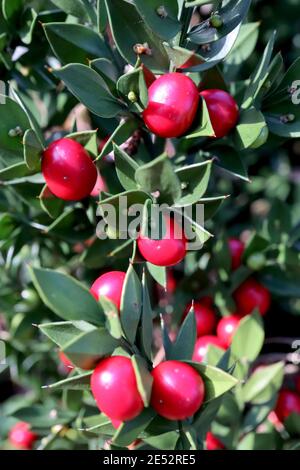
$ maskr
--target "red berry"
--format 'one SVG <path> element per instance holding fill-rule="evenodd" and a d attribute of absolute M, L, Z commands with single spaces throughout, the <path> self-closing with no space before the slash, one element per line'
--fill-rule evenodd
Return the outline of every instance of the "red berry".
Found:
<path fill-rule="evenodd" d="M 200 59 L 193 53 L 192 54 L 183 64 L 178 67 L 179 70 L 188 68 L 192 67 L 201 63 Z"/>
<path fill-rule="evenodd" d="M 143 402 L 137 387 L 137 383 L 134 370 L 130 359 L 122 356 L 114 356 L 103 360 L 98 364 L 91 377 L 91 388 L 92 392 L 100 411 L 104 413 L 112 420 L 127 421 L 133 419 L 141 413 L 144 407 Z"/>
<path fill-rule="evenodd" d="M 173 294 L 175 292 L 177 284 L 176 278 L 175 278 L 172 270 L 170 268 L 167 272 L 167 291 L 169 294 Z"/>
<path fill-rule="evenodd" d="M 25 422 L 17 422 L 9 432 L 9 440 L 11 444 L 15 447 L 26 450 L 32 449 L 34 443 L 37 439 L 37 435 L 30 430 L 30 425 Z"/>
<path fill-rule="evenodd" d="M 101 175 L 100 174 L 98 171 L 97 178 L 95 185 L 90 194 L 90 196 L 94 197 L 98 197 L 100 193 L 100 192 L 104 192 L 107 191 L 107 186 L 105 181 Z"/>
<path fill-rule="evenodd" d="M 145 82 L 147 88 L 149 88 L 156 79 L 156 78 L 152 71 L 147 68 L 143 63 L 142 66 Z"/>
<path fill-rule="evenodd" d="M 222 318 L 219 322 L 217 328 L 217 335 L 220 340 L 225 348 L 229 347 L 231 343 L 232 339 L 233 336 L 237 328 L 238 328 L 241 317 L 240 317 L 236 315 L 232 315 Z"/>
<path fill-rule="evenodd" d="M 59 198 L 66 200 L 80 200 L 90 195 L 96 182 L 97 176 L 97 171 L 93 162 L 88 153 L 80 143 L 68 138 L 63 138 L 54 142 L 43 152 L 42 161 L 42 172 L 46 181 L 47 185 L 52 193 Z"/>
<path fill-rule="evenodd" d="M 211 122 L 216 138 L 221 138 L 227 135 L 235 126 L 238 120 L 239 112 L 237 104 L 233 98 L 230 94 L 222 90 L 216 89 L 210 89 L 199 92 L 200 94 L 205 100 L 208 110 Z"/>
<path fill-rule="evenodd" d="M 236 270 L 241 264 L 242 262 L 242 258 L 245 247 L 243 242 L 242 242 L 238 239 L 234 238 L 230 238 L 228 241 L 229 249 L 231 257 L 231 266 L 232 270 Z"/>
<path fill-rule="evenodd" d="M 195 369 L 189 365 L 181 362 L 172 360 L 161 363 L 152 370 L 153 382 L 151 400 L 151 405 L 158 414 L 170 420 L 183 420 L 193 416 L 203 403 L 205 393 L 203 380 Z"/>
<path fill-rule="evenodd" d="M 225 448 L 225 447 L 222 442 L 218 439 L 210 432 L 208 432 L 206 436 L 206 449 L 210 451 L 215 450 L 224 450 Z"/>
<path fill-rule="evenodd" d="M 234 294 L 234 299 L 236 303 L 238 313 L 244 316 L 245 315 L 250 314 L 255 310 L 253 309 L 258 309 L 261 315 L 265 315 L 269 308 L 271 302 L 271 298 L 269 290 L 262 285 L 258 283 L 255 279 L 250 278 L 241 284 Z"/>
<path fill-rule="evenodd" d="M 205 305 L 200 302 L 194 302 L 194 309 L 196 321 L 197 332 L 197 336 L 203 336 L 212 333 L 216 325 L 216 315 L 213 309 Z M 183 316 L 183 320 L 187 315 L 192 307 L 192 303 L 189 303 L 186 307 Z"/>
<path fill-rule="evenodd" d="M 98 146 L 98 150 L 100 154 L 101 153 L 103 149 L 110 137 L 110 135 L 107 135 L 107 136 L 100 140 L 100 142 Z"/>
<path fill-rule="evenodd" d="M 199 93 L 195 84 L 189 77 L 180 73 L 175 73 L 166 74 L 155 80 L 149 88 L 148 93 L 148 105 L 143 114 L 144 121 L 150 131 L 159 136 L 165 138 L 177 137 L 185 133 L 191 125 L 195 117 L 199 102 Z"/>
<path fill-rule="evenodd" d="M 166 230 L 165 236 L 159 240 L 151 239 L 144 235 L 140 234 L 137 243 L 140 252 L 146 261 L 158 266 L 172 266 L 180 262 L 185 257 L 186 251 L 186 240 L 184 234 L 181 233 L 182 231 L 178 224 L 172 219 L 166 216 L 165 220 Z"/>
<path fill-rule="evenodd" d="M 201 298 L 200 297 L 200 302 L 201 304 L 206 306 L 209 307 L 213 307 L 214 303 L 214 301 L 212 297 L 210 296 L 205 296 Z"/>
<path fill-rule="evenodd" d="M 209 345 L 213 345 L 223 350 L 225 350 L 224 346 L 220 339 L 216 336 L 210 335 L 206 335 L 208 336 L 203 336 L 197 339 L 195 346 L 193 357 L 193 361 L 200 362 L 202 362 L 206 355 Z"/>
<path fill-rule="evenodd" d="M 118 309 L 120 309 L 122 290 L 126 274 L 125 272 L 117 271 L 111 271 L 113 272 L 108 272 L 100 276 L 93 284 L 89 290 L 97 301 L 99 300 L 100 296 L 104 296 L 114 303 Z"/>
<path fill-rule="evenodd" d="M 65 367 L 67 372 L 72 371 L 70 370 L 74 369 L 74 365 L 73 364 L 64 353 L 63 351 L 59 351 L 59 358 L 62 363 Z"/>
<path fill-rule="evenodd" d="M 284 389 L 280 391 L 275 409 L 275 412 L 279 420 L 282 422 L 292 413 L 300 414 L 300 397 L 297 393 Z"/>

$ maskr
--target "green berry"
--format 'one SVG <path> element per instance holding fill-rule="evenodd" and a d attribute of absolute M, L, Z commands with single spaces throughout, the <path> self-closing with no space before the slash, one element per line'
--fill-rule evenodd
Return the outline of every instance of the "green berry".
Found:
<path fill-rule="evenodd" d="M 255 271 L 257 271 L 261 269 L 265 266 L 266 260 L 266 258 L 264 254 L 262 253 L 252 253 L 247 260 L 247 266 L 251 269 Z"/>

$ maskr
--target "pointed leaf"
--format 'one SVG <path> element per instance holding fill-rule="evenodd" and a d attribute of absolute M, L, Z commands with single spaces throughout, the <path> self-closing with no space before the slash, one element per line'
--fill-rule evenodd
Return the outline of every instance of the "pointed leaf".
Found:
<path fill-rule="evenodd" d="M 148 369 L 145 361 L 142 357 L 137 355 L 132 355 L 132 364 L 134 369 L 137 382 L 137 386 L 139 393 L 141 396 L 145 407 L 149 407 L 151 396 L 151 392 L 152 388 L 153 378 Z"/>
<path fill-rule="evenodd" d="M 120 182 L 125 190 L 137 189 L 137 185 L 135 179 L 135 173 L 138 167 L 138 165 L 128 154 L 115 144 L 114 143 L 113 147 L 115 159 L 116 171 Z"/>
<path fill-rule="evenodd" d="M 121 301 L 120 316 L 123 330 L 128 340 L 133 344 L 135 339 L 138 325 L 140 320 L 141 310 L 141 299 L 142 301 L 141 285 L 140 281 L 132 265 L 130 265 L 127 271 L 123 286 Z"/>
<path fill-rule="evenodd" d="M 118 101 L 113 96 L 107 88 L 107 85 L 99 74 L 87 66 L 80 64 L 70 64 L 58 70 L 53 70 L 53 74 L 64 82 L 73 95 L 92 112 L 98 116 L 108 118 L 116 116 L 121 111 L 122 107 Z"/>
<path fill-rule="evenodd" d="M 102 310 L 99 305 L 90 293 L 87 288 L 74 279 L 67 275 L 60 272 L 46 269 L 35 268 L 29 267 L 32 280 L 42 300 L 52 311 L 65 320 L 84 320 L 92 323 L 96 325 L 102 325 L 104 321 L 104 315 Z"/>

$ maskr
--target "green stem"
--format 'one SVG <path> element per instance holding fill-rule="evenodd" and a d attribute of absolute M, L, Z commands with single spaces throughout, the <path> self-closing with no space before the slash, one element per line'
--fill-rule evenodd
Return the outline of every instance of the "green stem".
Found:
<path fill-rule="evenodd" d="M 183 6 L 180 17 L 180 21 L 183 25 L 179 41 L 179 46 L 184 46 L 186 41 L 186 35 L 188 31 L 190 23 L 193 13 L 194 9 L 192 8 L 185 8 L 185 4 Z"/>

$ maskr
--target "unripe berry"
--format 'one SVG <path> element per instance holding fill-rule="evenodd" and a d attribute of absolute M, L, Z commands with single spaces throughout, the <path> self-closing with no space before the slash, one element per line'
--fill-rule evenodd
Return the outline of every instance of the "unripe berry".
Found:
<path fill-rule="evenodd" d="M 193 416 L 199 409 L 203 402 L 205 393 L 203 380 L 196 370 L 191 366 L 179 361 L 172 360 L 163 362 L 153 369 L 152 374 L 153 378 L 153 382 L 151 400 L 151 405 L 159 415 L 170 420 L 183 420 Z"/>
<path fill-rule="evenodd" d="M 223 24 L 223 20 L 221 16 L 217 14 L 215 14 L 211 16 L 210 21 L 211 26 L 217 29 L 221 27 Z"/>
<path fill-rule="evenodd" d="M 88 153 L 82 145 L 71 139 L 65 137 L 54 142 L 43 152 L 42 159 L 42 172 L 48 187 L 55 196 L 64 200 L 80 200 L 90 195 L 96 182 L 97 176 L 97 171 L 93 162 Z"/>
<path fill-rule="evenodd" d="M 255 271 L 257 271 L 261 269 L 265 266 L 266 262 L 266 258 L 264 254 L 262 253 L 252 253 L 247 260 L 247 266 L 251 269 Z"/>

